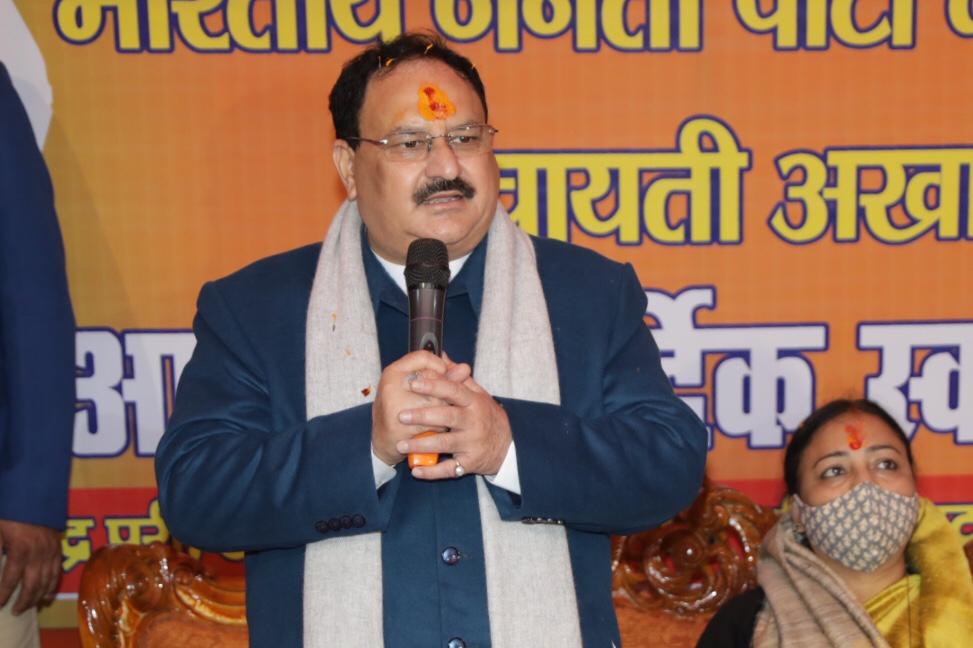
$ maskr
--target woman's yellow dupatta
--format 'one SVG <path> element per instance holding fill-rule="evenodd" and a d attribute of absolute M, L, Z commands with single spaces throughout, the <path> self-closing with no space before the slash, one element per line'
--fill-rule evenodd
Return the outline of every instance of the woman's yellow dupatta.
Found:
<path fill-rule="evenodd" d="M 958 641 L 973 641 L 973 579 L 957 533 L 934 504 L 922 498 L 917 525 L 906 551 L 907 562 L 919 573 L 903 578 L 866 603 L 865 607 L 880 632 L 894 648 L 956 646 Z"/>
<path fill-rule="evenodd" d="M 904 577 L 868 601 L 864 607 L 878 629 L 893 648 L 919 647 L 923 645 L 922 641 L 919 599 L 920 595 L 921 581 L 919 574 L 912 574 Z"/>

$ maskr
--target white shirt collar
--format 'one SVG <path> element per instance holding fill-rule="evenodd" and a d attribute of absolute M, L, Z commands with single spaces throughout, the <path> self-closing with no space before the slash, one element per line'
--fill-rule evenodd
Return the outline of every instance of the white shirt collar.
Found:
<path fill-rule="evenodd" d="M 405 265 L 394 263 L 383 258 L 372 250 L 372 252 L 385 270 L 386 272 L 404 293 L 408 294 L 404 273 Z M 472 253 L 471 252 L 458 259 L 449 261 L 450 275 L 451 280 L 456 277 Z"/>

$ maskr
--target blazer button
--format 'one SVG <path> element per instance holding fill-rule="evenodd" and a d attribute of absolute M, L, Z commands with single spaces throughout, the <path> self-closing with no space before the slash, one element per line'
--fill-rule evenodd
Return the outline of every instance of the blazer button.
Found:
<path fill-rule="evenodd" d="M 360 514 L 355 514 L 352 518 L 352 525 L 356 528 L 362 528 L 366 523 L 365 517 Z"/>
<path fill-rule="evenodd" d="M 450 648 L 466 648 L 466 644 L 464 640 L 458 637 L 453 637 L 455 638 L 450 639 L 447 645 Z"/>
<path fill-rule="evenodd" d="M 441 558 L 444 563 L 451 566 L 459 562 L 461 555 L 458 549 L 450 545 L 441 552 Z"/>
<path fill-rule="evenodd" d="M 352 528 L 352 517 L 347 515 L 340 518 L 341 527 L 344 529 L 348 529 Z"/>
<path fill-rule="evenodd" d="M 328 533 L 330 529 L 329 529 L 327 521 L 323 520 L 319 520 L 314 523 L 314 529 L 318 532 L 323 534 Z"/>
<path fill-rule="evenodd" d="M 341 521 L 337 518 L 332 518 L 328 520 L 327 527 L 328 525 L 329 530 L 333 531 L 337 531 L 341 529 Z"/>

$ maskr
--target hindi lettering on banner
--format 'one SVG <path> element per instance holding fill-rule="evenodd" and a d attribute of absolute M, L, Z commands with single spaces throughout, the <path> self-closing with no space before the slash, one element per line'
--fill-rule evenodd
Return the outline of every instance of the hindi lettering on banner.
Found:
<path fill-rule="evenodd" d="M 659 324 L 652 331 L 662 355 L 662 365 L 677 392 L 706 421 L 706 396 L 697 393 L 709 385 L 714 400 L 712 422 L 719 431 L 730 437 L 747 437 L 750 448 L 782 448 L 785 432 L 792 431 L 814 408 L 815 371 L 804 353 L 827 350 L 828 330 L 826 324 L 789 324 L 701 325 L 696 321 L 699 309 L 715 309 L 717 293 L 715 287 L 689 287 L 672 296 L 664 291 L 645 290 L 648 301 L 646 313 Z M 713 354 L 721 356 L 710 375 L 706 375 L 705 356 Z"/>
<path fill-rule="evenodd" d="M 967 0 L 947 0 L 946 8 L 947 12 L 947 21 L 953 32 L 962 37 L 967 38 L 973 37 L 973 5 Z"/>
<path fill-rule="evenodd" d="M 737 244 L 743 240 L 742 209 L 744 172 L 751 166 L 751 151 L 740 147 L 737 137 L 723 122 L 709 117 L 695 117 L 684 122 L 677 135 L 678 148 L 674 150 L 604 151 L 501 151 L 496 154 L 501 170 L 500 190 L 513 219 L 528 233 L 569 241 L 572 226 L 591 236 L 613 236 L 620 245 L 640 244 L 644 235 L 657 242 L 672 245 Z M 672 198 L 683 195 L 689 206 L 685 213 L 676 214 Z"/>
<path fill-rule="evenodd" d="M 260 53 L 283 52 L 329 52 L 332 46 L 332 34 L 336 33 L 349 42 L 364 43 L 380 38 L 388 40 L 404 32 L 403 5 L 396 0 L 370 0 L 367 4 L 370 11 L 359 6 L 364 3 L 345 0 L 276 0 L 270 3 L 254 0 L 58 0 L 55 9 L 55 25 L 62 39 L 74 45 L 85 45 L 99 38 L 108 22 L 105 17 L 111 13 L 115 34 L 115 47 L 120 52 L 172 52 L 177 39 L 188 48 L 199 53 L 223 53 L 237 50 Z"/>
<path fill-rule="evenodd" d="M 860 12 L 858 0 L 805 1 L 801 0 L 773 0 L 771 9 L 765 12 L 762 7 L 768 4 L 759 0 L 734 0 L 734 7 L 739 21 L 750 31 L 759 34 L 773 33 L 774 49 L 783 51 L 803 49 L 810 50 L 827 50 L 832 38 L 845 46 L 853 48 L 870 48 L 886 44 L 892 49 L 911 48 L 915 46 L 915 0 L 888 0 L 868 3 L 872 22 L 863 27 L 858 16 Z M 874 16 L 875 4 L 884 7 Z"/>
<path fill-rule="evenodd" d="M 697 51 L 702 49 L 702 0 L 645 0 L 633 11 L 628 2 L 617 0 L 548 0 L 544 2 L 509 2 L 502 0 L 474 0 L 467 2 L 452 0 L 432 0 L 432 16 L 436 27 L 446 38 L 459 42 L 479 41 L 493 31 L 495 48 L 499 52 L 516 52 L 522 50 L 524 33 L 546 39 L 557 38 L 570 31 L 574 50 L 578 52 L 596 52 L 603 43 L 620 52 L 661 51 Z"/>
<path fill-rule="evenodd" d="M 112 13 L 115 31 L 115 46 L 118 51 L 138 51 L 141 47 L 139 29 L 138 0 L 58 0 L 54 13 L 55 25 L 62 39 L 77 45 L 87 44 L 97 39 L 104 31 L 106 14 Z"/>
<path fill-rule="evenodd" d="M 134 442 L 137 456 L 153 456 L 168 419 L 177 382 L 195 347 L 195 338 L 190 331 L 126 331 L 120 334 L 108 329 L 78 329 L 76 336 L 76 363 L 79 373 L 76 379 L 78 410 L 75 415 L 73 451 L 76 457 L 110 457 L 120 455 Z M 127 412 L 129 405 L 134 409 L 131 424 Z"/>
<path fill-rule="evenodd" d="M 161 514 L 160 507 L 157 499 L 152 499 L 146 516 L 105 517 L 104 522 L 109 544 L 133 544 L 137 545 L 168 541 L 170 534 Z"/>
<path fill-rule="evenodd" d="M 66 526 L 61 543 L 63 560 L 62 567 L 64 572 L 68 573 L 77 566 L 86 563 L 92 556 L 92 544 L 91 533 L 96 525 L 96 519 L 92 517 L 69 517 Z"/>
<path fill-rule="evenodd" d="M 155 488 L 114 488 L 99 489 L 80 488 L 73 490 L 66 529 L 61 542 L 65 580 L 76 591 L 81 572 L 97 548 L 106 545 L 126 544 L 147 545 L 155 542 L 172 543 L 193 557 L 200 558 L 204 556 L 204 552 L 197 548 L 182 544 L 178 538 L 173 538 L 162 516 Z M 226 565 L 243 561 L 243 552 L 225 552 L 221 553 L 205 553 L 208 558 L 218 558 L 215 564 Z"/>
<path fill-rule="evenodd" d="M 945 514 L 954 528 L 961 537 L 964 544 L 973 539 L 973 503 L 947 503 L 945 504 L 937 504 L 938 508 Z"/>
<path fill-rule="evenodd" d="M 861 323 L 858 327 L 858 348 L 879 351 L 879 371 L 865 379 L 866 397 L 881 403 L 900 424 L 911 438 L 920 422 L 933 432 L 953 434 L 956 444 L 973 444 L 973 321 L 947 322 Z M 912 403 L 918 406 L 918 418 L 910 417 Z"/>
<path fill-rule="evenodd" d="M 829 149 L 823 154 L 802 151 L 783 154 L 777 160 L 778 173 L 785 182 L 785 199 L 777 204 L 769 220 L 770 228 L 782 239 L 795 245 L 816 241 L 830 230 L 834 241 L 845 242 L 860 240 L 861 224 L 875 240 L 889 244 L 909 243 L 933 231 L 938 241 L 973 240 L 973 207 L 967 198 L 973 178 L 973 147 L 930 147 L 926 148 Z"/>

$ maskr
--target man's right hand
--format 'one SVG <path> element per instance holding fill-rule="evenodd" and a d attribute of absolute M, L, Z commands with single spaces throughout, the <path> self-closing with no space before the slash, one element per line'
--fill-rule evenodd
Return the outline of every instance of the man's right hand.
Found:
<path fill-rule="evenodd" d="M 7 555 L 0 578 L 0 608 L 5 605 L 18 584 L 22 587 L 12 610 L 13 614 L 17 615 L 41 603 L 52 601 L 56 592 L 61 572 L 62 555 L 59 531 L 47 527 L 8 520 L 0 520 L 0 549 Z"/>
<path fill-rule="evenodd" d="M 441 358 L 427 351 L 421 350 L 409 353 L 386 367 L 381 374 L 372 411 L 372 446 L 374 454 L 387 465 L 394 466 L 406 458 L 394 448 L 400 440 L 409 439 L 429 427 L 402 424 L 397 417 L 402 410 L 444 404 L 439 399 L 414 393 L 410 388 L 410 381 L 417 377 L 440 378 L 444 377 L 459 382 L 469 377 L 469 365 L 456 365 L 447 358 Z"/>

